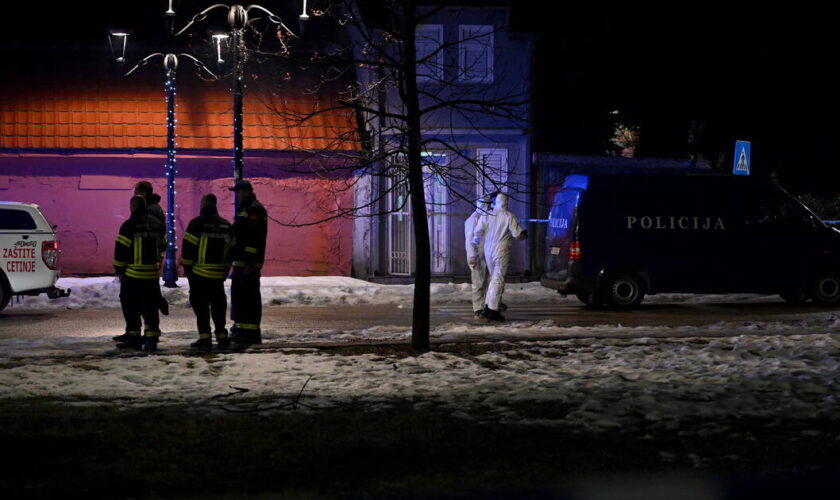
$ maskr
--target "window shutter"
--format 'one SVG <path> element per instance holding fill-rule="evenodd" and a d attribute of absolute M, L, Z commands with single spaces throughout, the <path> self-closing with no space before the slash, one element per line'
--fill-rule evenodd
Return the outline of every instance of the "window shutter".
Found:
<path fill-rule="evenodd" d="M 459 80 L 466 82 L 479 83 L 493 83 L 493 64 L 494 46 L 493 25 L 460 25 L 459 30 Z"/>
<path fill-rule="evenodd" d="M 439 50 L 443 43 L 442 36 L 443 34 L 442 25 L 418 25 L 415 34 L 415 51 L 417 63 L 417 80 L 443 80 L 443 51 Z"/>
<path fill-rule="evenodd" d="M 507 194 L 508 190 L 507 184 L 508 180 L 508 149 L 477 149 L 477 158 L 479 163 L 483 169 L 483 174 L 478 172 L 479 195 L 483 196 L 499 189 Z"/>

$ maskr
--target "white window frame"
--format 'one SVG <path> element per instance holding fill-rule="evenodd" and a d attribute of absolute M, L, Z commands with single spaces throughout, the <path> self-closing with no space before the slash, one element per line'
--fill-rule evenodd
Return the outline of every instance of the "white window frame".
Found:
<path fill-rule="evenodd" d="M 507 185 L 510 169 L 508 162 L 509 157 L 507 148 L 480 148 L 476 150 L 476 158 L 479 163 L 485 163 L 484 158 L 490 156 L 496 156 L 500 158 L 499 164 L 500 168 L 496 171 L 487 172 L 491 178 L 495 180 L 502 186 L 501 192 L 506 193 L 509 191 Z M 495 189 L 485 176 L 477 172 L 478 196 L 484 196 Z"/>
<path fill-rule="evenodd" d="M 440 81 L 443 80 L 443 66 L 444 62 L 442 46 L 443 44 L 443 25 L 437 24 L 420 24 L 416 26 L 415 35 L 415 50 L 417 65 L 417 81 L 426 82 Z M 423 54 L 418 51 L 419 43 L 427 43 L 432 44 L 436 42 L 438 46 Z M 419 61 L 427 55 L 432 53 L 436 51 L 433 62 L 420 63 Z M 432 76 L 426 76 L 426 74 L 421 74 L 421 68 L 427 68 Z"/>
<path fill-rule="evenodd" d="M 494 52 L 495 48 L 494 37 L 494 25 L 459 25 L 459 46 L 458 51 L 459 55 L 458 78 L 459 81 L 469 83 L 492 83 L 494 80 Z M 466 54 L 469 49 L 479 50 L 483 51 L 486 61 L 487 74 L 479 77 L 470 77 L 467 65 L 467 59 Z"/>

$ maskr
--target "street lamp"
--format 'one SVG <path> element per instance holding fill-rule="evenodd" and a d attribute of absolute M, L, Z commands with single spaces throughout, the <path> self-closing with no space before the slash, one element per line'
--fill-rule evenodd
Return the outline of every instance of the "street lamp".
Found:
<path fill-rule="evenodd" d="M 176 151 L 175 147 L 176 129 L 175 106 L 176 93 L 176 75 L 179 63 L 179 56 L 188 59 L 214 79 L 218 77 L 196 58 L 186 53 L 154 53 L 145 57 L 127 72 L 124 76 L 128 77 L 136 71 L 158 57 L 162 58 L 163 67 L 165 74 L 165 98 L 167 106 L 167 158 L 165 167 L 167 179 L 167 214 L 166 218 L 167 234 L 167 247 L 164 265 L 164 286 L 171 288 L 177 287 L 177 265 L 176 254 L 177 250 L 175 230 L 175 203 Z M 128 36 L 128 32 L 120 31 L 114 31 L 109 34 L 109 40 L 115 60 L 119 63 L 124 63 Z M 113 39 L 120 43 L 114 44 Z"/>
<path fill-rule="evenodd" d="M 123 63 L 125 60 L 125 54 L 127 46 L 127 41 L 129 34 L 129 32 L 121 30 L 113 30 L 109 32 L 109 45 L 115 60 L 119 63 Z"/>
<path fill-rule="evenodd" d="M 244 154 L 243 147 L 243 108 L 244 86 L 243 79 L 246 56 L 246 49 L 243 38 L 244 29 L 250 24 L 249 12 L 253 10 L 259 11 L 267 15 L 268 21 L 281 27 L 292 36 L 296 36 L 282 21 L 279 17 L 261 5 L 250 5 L 246 7 L 238 5 L 215 4 L 205 9 L 193 17 L 187 25 L 174 35 L 179 36 L 188 30 L 195 24 L 205 20 L 210 12 L 217 9 L 227 9 L 227 20 L 230 31 L 230 40 L 232 52 L 233 80 L 232 84 L 233 104 L 233 172 L 234 182 L 243 179 Z M 224 61 L 221 55 L 221 42 L 228 39 L 219 35 L 214 35 L 213 40 L 217 54 L 217 63 L 222 64 Z M 303 0 L 303 13 L 299 17 L 302 26 L 309 17 L 306 13 L 306 0 Z"/>
<path fill-rule="evenodd" d="M 213 34 L 212 37 L 216 50 L 217 58 L 217 64 L 220 65 L 224 63 L 224 59 L 222 57 L 222 43 L 227 44 L 227 40 L 230 38 L 228 34 L 224 33 L 219 34 Z"/>

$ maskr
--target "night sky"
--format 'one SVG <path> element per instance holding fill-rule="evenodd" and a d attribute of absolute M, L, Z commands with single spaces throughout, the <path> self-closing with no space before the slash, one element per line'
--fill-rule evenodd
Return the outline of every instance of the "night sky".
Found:
<path fill-rule="evenodd" d="M 790 8 L 741 10 L 698 4 L 674 4 L 666 8 L 627 6 L 568 7 L 565 2 L 539 3 L 516 2 L 513 20 L 515 27 L 538 37 L 535 59 L 535 151 L 571 154 L 605 154 L 616 118 L 640 128 L 637 156 L 686 158 L 689 154 L 699 155 L 726 171 L 730 170 L 735 139 L 752 140 L 753 170 L 758 175 L 773 175 L 794 191 L 833 195 L 840 180 L 834 145 L 838 136 L 836 89 L 840 88 L 836 73 L 837 47 L 833 16 L 826 11 Z M 23 68 L 67 56 L 106 62 L 108 54 L 106 33 L 109 28 L 134 28 L 135 58 L 157 49 L 163 39 L 163 15 L 167 0 L 120 3 L 100 0 L 75 4 L 63 3 L 28 12 L 18 20 L 8 19 L 0 41 L 6 62 L 5 79 L 26 78 Z M 177 24 L 182 27 L 188 17 L 213 2 L 176 0 Z M 300 7 L 295 4 L 268 1 L 262 4 L 293 21 Z M 689 130 L 694 129 L 696 140 L 689 145 Z"/>

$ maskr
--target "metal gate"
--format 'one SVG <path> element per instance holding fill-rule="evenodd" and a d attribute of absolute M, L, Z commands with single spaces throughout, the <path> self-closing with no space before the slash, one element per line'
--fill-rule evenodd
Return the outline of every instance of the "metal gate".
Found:
<path fill-rule="evenodd" d="M 413 268 L 412 256 L 413 252 L 413 238 L 412 234 L 410 204 L 408 197 L 408 181 L 404 178 L 400 179 L 388 178 L 388 185 L 389 193 L 387 197 L 388 203 L 388 228 L 389 268 L 388 273 L 394 275 L 410 275 Z"/>
<path fill-rule="evenodd" d="M 443 176 L 435 170 L 446 165 L 446 155 L 424 155 L 424 188 L 427 211 L 427 221 L 429 225 L 431 252 L 431 273 L 447 273 L 449 254 L 448 219 L 448 192 Z M 406 178 L 393 178 L 388 179 L 388 239 L 388 273 L 394 275 L 410 275 L 414 269 L 414 255 L 415 251 L 408 184 Z"/>

